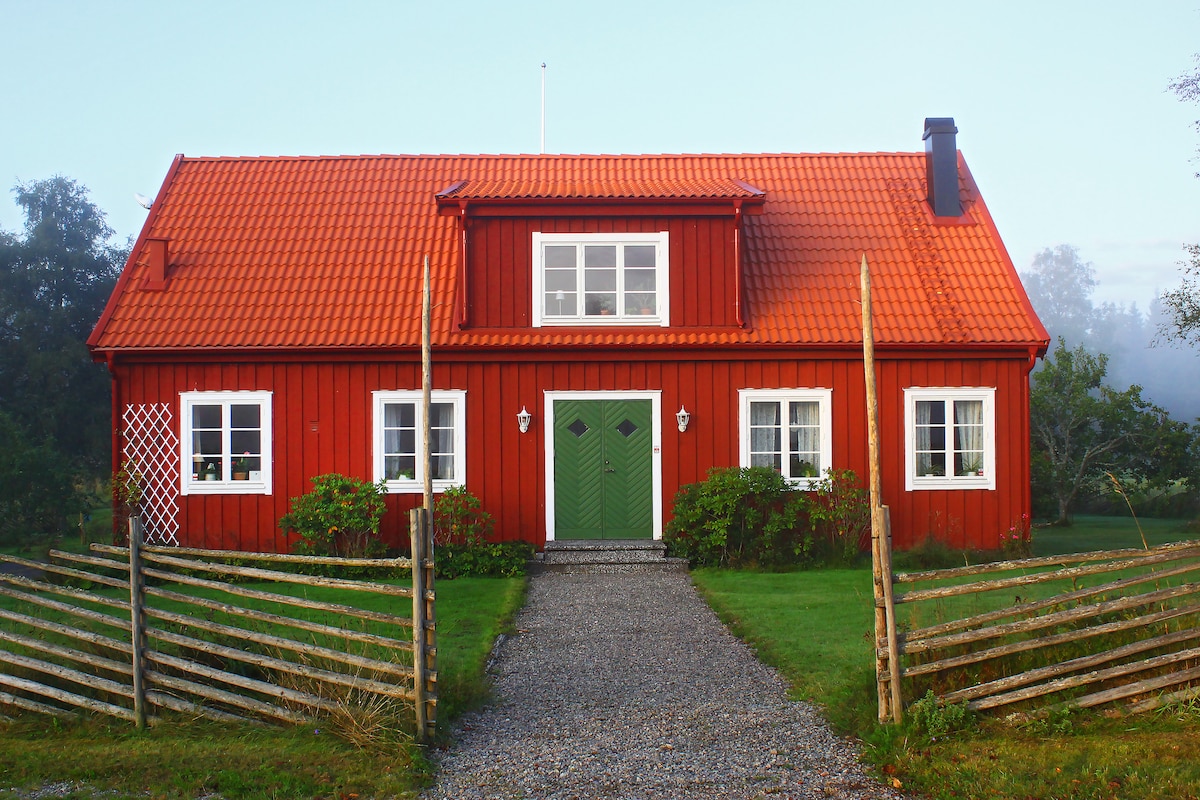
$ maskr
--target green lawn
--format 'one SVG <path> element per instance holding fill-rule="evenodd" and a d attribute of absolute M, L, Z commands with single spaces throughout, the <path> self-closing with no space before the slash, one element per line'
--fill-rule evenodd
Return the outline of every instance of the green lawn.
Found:
<path fill-rule="evenodd" d="M 1143 547 L 1142 532 L 1150 548 L 1160 544 L 1190 539 L 1200 539 L 1200 527 L 1193 521 L 1189 527 L 1188 520 L 1150 518 L 1135 520 L 1128 516 L 1116 517 L 1080 515 L 1074 518 L 1073 525 L 1066 527 L 1040 527 L 1033 530 L 1033 555 L 1052 555 L 1101 550 Z"/>
<path fill-rule="evenodd" d="M 59 723 L 39 717 L 28 717 L 9 723 L 0 722 L 0 798 L 16 797 L 7 787 L 26 787 L 71 780 L 114 792 L 111 797 L 191 798 L 217 792 L 229 800 L 258 798 L 371 797 L 408 796 L 427 783 L 431 773 L 419 749 L 400 739 L 386 738 L 368 749 L 357 748 L 318 725 L 285 729 L 171 720 L 146 732 L 136 732 L 129 724 L 107 719 Z M 439 724 L 444 731 L 454 714 L 480 701 L 488 693 L 483 668 L 495 637 L 507 627 L 524 599 L 525 579 L 464 578 L 438 582 L 438 620 Z"/>
<path fill-rule="evenodd" d="M 699 569 L 692 573 L 696 585 L 729 626 L 792 683 L 794 696 L 818 701 L 839 733 L 864 739 L 866 756 L 890 779 L 933 798 L 1196 798 L 1200 793 L 1200 705 L 1172 707 L 1163 712 L 1132 719 L 1107 719 L 1100 715 L 1081 713 L 1019 728 L 983 718 L 966 731 L 934 741 L 911 727 L 877 726 L 871 639 L 873 628 L 870 571 L 864 568 L 816 570 L 783 574 Z M 1141 538 L 1132 522 L 1105 518 L 1079 518 L 1072 529 L 1035 532 L 1036 554 L 1141 546 Z M 1142 522 L 1149 545 L 1196 537 L 1178 522 L 1154 520 Z"/>

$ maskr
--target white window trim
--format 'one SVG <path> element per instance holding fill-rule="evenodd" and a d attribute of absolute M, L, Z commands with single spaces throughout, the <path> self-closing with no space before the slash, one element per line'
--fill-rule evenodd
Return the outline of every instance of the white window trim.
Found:
<path fill-rule="evenodd" d="M 533 327 L 556 326 L 612 325 L 621 326 L 669 326 L 670 314 L 669 291 L 669 231 L 646 233 L 639 232 L 617 233 L 550 233 L 532 232 L 532 257 Z M 580 315 L 569 317 L 548 317 L 543 313 L 544 294 L 543 247 L 547 244 L 570 244 L 656 244 L 656 309 L 653 315 L 628 316 L 621 312 L 610 317 L 588 316 L 582 313 L 582 285 L 579 290 Z"/>
<path fill-rule="evenodd" d="M 180 491 L 182 495 L 221 495 L 272 494 L 272 464 L 273 460 L 272 439 L 272 391 L 193 391 L 180 393 Z M 235 481 L 231 479 L 212 481 L 195 481 L 191 479 L 193 467 L 191 416 L 191 406 L 196 405 L 209 405 L 258 404 L 260 408 L 260 418 L 261 468 L 258 480 Z M 230 453 L 229 440 L 229 430 L 226 426 L 222 431 L 223 439 L 222 448 L 224 453 Z M 231 475 L 231 465 L 225 465 L 222 474 Z"/>
<path fill-rule="evenodd" d="M 905 399 L 904 422 L 905 446 L 905 487 L 907 491 L 934 490 L 996 490 L 995 387 L 909 387 L 904 390 Z M 949 401 L 960 400 L 978 400 L 983 402 L 984 450 L 983 475 L 965 476 L 950 475 L 940 476 L 916 476 L 915 434 L 916 402 L 933 400 Z M 952 436 L 947 446 L 953 447 Z M 952 459 L 953 452 L 948 452 L 947 457 Z"/>
<path fill-rule="evenodd" d="M 832 468 L 832 414 L 831 389 L 813 388 L 798 388 L 794 389 L 739 389 L 739 462 L 742 467 L 749 467 L 751 463 L 750 407 L 752 402 L 788 402 L 792 401 L 817 402 L 820 422 L 819 449 L 821 462 L 824 466 L 822 473 Z M 784 475 L 791 485 L 801 489 L 811 489 L 823 477 L 791 477 Z M 785 430 L 783 444 L 785 448 L 790 444 Z M 788 415 L 783 413 L 781 419 L 786 428 Z M 783 464 L 788 465 L 789 461 L 785 450 Z"/>
<path fill-rule="evenodd" d="M 382 390 L 373 392 L 373 427 L 372 440 L 373 462 L 373 479 L 376 483 L 385 478 L 385 462 L 383 425 L 385 404 L 393 402 L 414 402 L 416 407 L 415 424 L 417 432 L 416 451 L 416 466 L 413 478 L 388 480 L 386 486 L 388 493 L 399 494 L 422 493 L 424 486 L 425 455 L 422 451 L 422 437 L 420 432 L 424 427 L 422 394 L 421 390 Z M 442 492 L 449 488 L 465 485 L 466 467 L 466 417 L 465 390 L 433 390 L 431 394 L 431 403 L 453 403 L 455 417 L 454 448 L 455 477 L 451 479 L 436 479 L 432 482 L 433 492 Z"/>

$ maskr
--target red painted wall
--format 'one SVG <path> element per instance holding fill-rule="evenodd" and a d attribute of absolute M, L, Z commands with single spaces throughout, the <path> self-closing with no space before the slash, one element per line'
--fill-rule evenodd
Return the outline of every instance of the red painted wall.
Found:
<path fill-rule="evenodd" d="M 529 327 L 532 322 L 532 232 L 563 233 L 651 232 L 670 231 L 671 327 L 736 326 L 734 251 L 734 222 L 732 217 L 646 217 L 520 218 L 473 218 L 468 224 L 468 319 L 471 327 Z"/>
<path fill-rule="evenodd" d="M 709 468 L 738 462 L 738 388 L 831 388 L 833 392 L 833 466 L 854 469 L 866 484 L 867 466 L 864 384 L 861 356 L 850 350 L 841 356 L 792 350 L 731 351 L 612 352 L 591 350 L 584 352 L 507 352 L 501 361 L 435 353 L 434 389 L 466 389 L 467 484 L 497 520 L 497 538 L 545 543 L 545 470 L 543 398 L 544 391 L 661 390 L 664 507 L 669 517 L 671 500 L 680 485 L 702 479 Z M 890 506 L 896 547 L 905 548 L 933 535 L 956 547 L 990 547 L 1030 507 L 1027 352 L 984 358 L 918 358 L 918 354 L 878 353 L 884 500 Z M 178 426 L 178 393 L 188 390 L 267 390 L 273 392 L 273 495 L 179 497 L 183 545 L 285 551 L 290 543 L 276 525 L 292 497 L 310 489 L 309 477 L 332 471 L 371 478 L 371 391 L 420 388 L 419 364 L 415 355 L 389 362 L 345 357 L 320 361 L 238 361 L 231 363 L 118 361 L 115 366 L 117 403 L 169 403 Z M 910 386 L 994 386 L 996 390 L 997 490 L 904 492 L 903 388 Z M 421 495 L 389 495 L 383 533 L 391 544 L 406 542 L 407 509 L 418 503 Z M 524 404 L 535 417 L 528 433 L 520 434 L 514 417 Z M 673 415 L 682 403 L 693 415 L 687 432 L 678 432 Z"/>

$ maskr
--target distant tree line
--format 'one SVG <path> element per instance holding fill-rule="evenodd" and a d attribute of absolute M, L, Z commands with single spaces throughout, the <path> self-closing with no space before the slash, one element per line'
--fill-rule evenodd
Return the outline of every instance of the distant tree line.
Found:
<path fill-rule="evenodd" d="M 59 176 L 17 185 L 13 192 L 26 217 L 22 233 L 0 232 L 0 544 L 59 532 L 70 514 L 107 499 L 107 478 L 110 467 L 110 380 L 104 365 L 93 363 L 84 345 L 111 292 L 129 250 L 109 243 L 114 234 L 103 213 L 89 200 L 87 188 L 70 179 Z"/>
<path fill-rule="evenodd" d="M 1022 278 L 1033 305 L 1056 344 L 1033 374 L 1031 392 L 1032 477 L 1035 515 L 1066 525 L 1077 510 L 1127 513 L 1127 502 L 1140 514 L 1188 517 L 1196 512 L 1200 483 L 1200 428 L 1178 418 L 1154 400 L 1176 405 L 1194 418 L 1196 383 L 1185 376 L 1200 373 L 1200 354 L 1154 342 L 1162 306 L 1156 299 L 1148 320 L 1133 306 L 1093 303 L 1092 296 L 1097 284 L 1092 264 L 1082 261 L 1076 248 L 1064 245 L 1040 252 Z M 1132 379 L 1138 377 L 1154 380 L 1152 391 Z"/>

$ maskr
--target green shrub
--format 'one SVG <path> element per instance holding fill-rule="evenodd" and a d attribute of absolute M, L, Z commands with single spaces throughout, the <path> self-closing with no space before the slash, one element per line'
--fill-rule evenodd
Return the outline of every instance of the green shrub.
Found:
<path fill-rule="evenodd" d="M 674 516 L 664 535 L 672 553 L 689 559 L 693 566 L 750 566 L 777 567 L 794 563 L 811 549 L 804 495 L 794 491 L 777 471 L 764 467 L 735 468 L 711 468 L 705 481 L 681 487 L 674 500 Z"/>
<path fill-rule="evenodd" d="M 972 723 L 971 713 L 965 701 L 959 704 L 940 705 L 931 689 L 924 697 L 911 704 L 908 709 L 907 724 L 912 731 L 933 741 L 947 736 L 952 733 L 969 727 Z"/>
<path fill-rule="evenodd" d="M 525 542 L 488 542 L 494 530 L 493 516 L 481 508 L 480 500 L 464 487 L 452 487 L 440 495 L 434 505 L 435 568 L 438 577 L 449 579 L 460 577 L 512 577 L 525 574 L 527 562 L 533 555 L 533 546 Z"/>
<path fill-rule="evenodd" d="M 494 521 L 491 514 L 482 510 L 480 500 L 462 485 L 445 490 L 434 503 L 434 531 L 435 543 L 442 546 L 451 545 L 478 545 L 486 541 L 491 535 L 494 529 Z"/>
<path fill-rule="evenodd" d="M 313 491 L 290 499 L 291 511 L 280 519 L 279 526 L 285 531 L 299 535 L 301 540 L 295 546 L 296 552 L 309 555 L 349 557 L 376 557 L 382 555 L 386 549 L 379 537 L 380 520 L 386 509 L 383 497 L 387 489 L 383 481 L 376 484 L 334 473 L 312 477 Z"/>
<path fill-rule="evenodd" d="M 528 560 L 533 557 L 534 547 L 530 543 L 521 541 L 481 542 L 473 544 L 452 544 L 435 548 L 435 567 L 438 578 L 452 579 L 459 577 L 513 577 L 525 574 Z"/>
<path fill-rule="evenodd" d="M 829 471 L 808 490 L 796 490 L 776 471 L 766 467 L 711 468 L 705 481 L 681 487 L 674 500 L 673 518 L 664 535 L 672 555 L 688 558 L 692 566 L 783 568 L 819 564 L 839 564 L 853 561 L 869 543 L 870 512 L 868 491 L 858 486 L 853 470 Z"/>
<path fill-rule="evenodd" d="M 869 491 L 858 485 L 857 475 L 851 470 L 831 470 L 818 481 L 808 493 L 808 515 L 816 539 L 826 550 L 820 555 L 835 562 L 851 563 L 870 546 L 871 520 Z"/>

